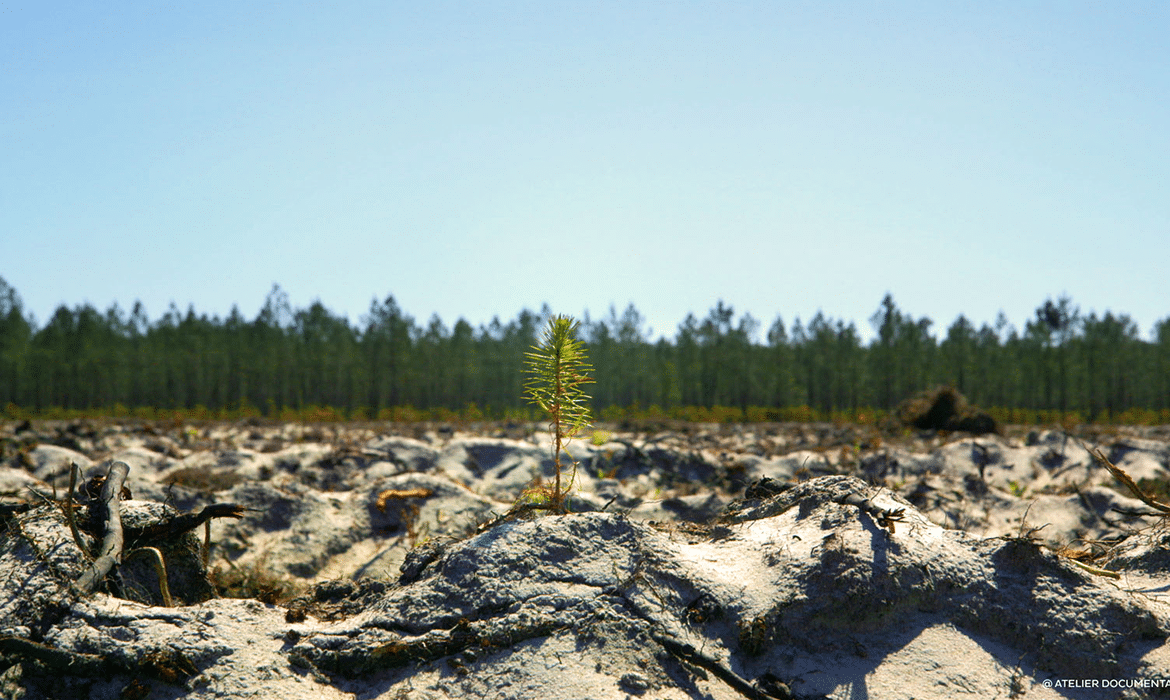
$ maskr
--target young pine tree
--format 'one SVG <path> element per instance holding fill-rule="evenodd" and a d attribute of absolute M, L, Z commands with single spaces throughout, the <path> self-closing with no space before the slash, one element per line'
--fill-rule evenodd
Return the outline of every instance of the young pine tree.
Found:
<path fill-rule="evenodd" d="M 583 342 L 573 337 L 580 324 L 570 317 L 557 315 L 550 319 L 539 344 L 526 354 L 526 370 L 531 376 L 525 387 L 525 395 L 531 403 L 538 405 L 549 417 L 549 426 L 554 438 L 553 455 L 555 470 L 555 482 L 552 490 L 540 489 L 530 490 L 529 495 L 547 498 L 547 509 L 558 514 L 566 513 L 565 500 L 569 486 L 562 487 L 561 451 L 567 449 L 567 443 L 590 425 L 589 396 L 583 392 L 582 385 L 593 381 L 587 374 L 593 368 L 588 364 Z M 574 460 L 574 477 L 576 464 Z"/>

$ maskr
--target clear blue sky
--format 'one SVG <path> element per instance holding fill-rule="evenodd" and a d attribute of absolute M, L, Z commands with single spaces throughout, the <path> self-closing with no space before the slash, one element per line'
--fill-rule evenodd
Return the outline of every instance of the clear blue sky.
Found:
<path fill-rule="evenodd" d="M 761 321 L 761 335 L 778 315 L 807 322 L 818 311 L 854 322 L 870 338 L 869 319 L 887 291 L 907 314 L 932 318 L 938 335 L 962 312 L 979 326 L 1001 311 L 1019 328 L 1049 296 L 1069 295 L 1083 310 L 1128 312 L 1146 335 L 1170 310 L 1170 4 L 1162 2 L 441 2 L 197 2 L 184 8 L 156 2 L 0 2 L 0 273 L 42 325 L 59 304 L 131 307 L 139 299 L 154 320 L 172 303 L 223 317 L 235 304 L 252 319 L 276 282 L 298 309 L 317 299 L 357 324 L 373 298 L 390 295 L 422 324 L 436 312 L 449 327 L 460 316 L 477 325 L 549 303 L 555 312 L 598 317 L 634 302 L 655 334 L 672 336 L 688 311 L 702 318 L 720 299 Z"/>

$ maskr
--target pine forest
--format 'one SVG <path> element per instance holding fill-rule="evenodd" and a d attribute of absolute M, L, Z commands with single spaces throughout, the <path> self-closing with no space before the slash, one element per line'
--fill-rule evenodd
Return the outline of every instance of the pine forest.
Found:
<path fill-rule="evenodd" d="M 994 325 L 975 326 L 962 315 L 937 333 L 931 319 L 908 316 L 886 295 L 870 319 L 874 339 L 864 344 L 855 323 L 818 314 L 805 322 L 776 318 L 765 330 L 756 319 L 720 302 L 702 317 L 687 315 L 671 339 L 650 340 L 642 317 L 633 305 L 600 319 L 582 318 L 580 332 L 597 382 L 589 386 L 594 414 L 601 419 L 674 418 L 693 420 L 874 420 L 913 394 L 942 384 L 952 387 L 1005 423 L 1068 420 L 1087 422 L 1170 423 L 1170 316 L 1157 323 L 1147 338 L 1125 314 L 1082 314 L 1069 298 L 1043 301 L 1020 331 L 1001 315 Z M 450 328 L 437 315 L 420 324 L 389 297 L 374 302 L 356 325 L 317 302 L 304 309 L 291 308 L 286 293 L 274 286 L 255 319 L 244 318 L 236 308 L 225 319 L 172 308 L 152 322 L 139 303 L 128 313 L 115 306 L 103 312 L 88 305 L 61 307 L 40 326 L 25 312 L 18 292 L 0 278 L 0 409 L 10 418 L 96 416 L 223 418 L 252 416 L 329 420 L 530 419 L 533 414 L 523 398 L 523 361 L 552 310 L 523 311 L 514 319 L 474 327 L 461 318 Z"/>

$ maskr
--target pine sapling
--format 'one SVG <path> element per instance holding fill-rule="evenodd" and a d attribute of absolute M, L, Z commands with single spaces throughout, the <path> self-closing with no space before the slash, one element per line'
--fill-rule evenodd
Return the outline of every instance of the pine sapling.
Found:
<path fill-rule="evenodd" d="M 562 487 L 561 451 L 567 452 L 567 443 L 590 426 L 589 396 L 583 392 L 582 386 L 593 381 L 588 375 L 592 367 L 588 364 L 583 342 L 573 337 L 580 324 L 570 317 L 557 315 L 550 319 L 539 344 L 526 354 L 526 370 L 531 376 L 525 387 L 525 395 L 531 403 L 538 405 L 549 417 L 549 427 L 553 437 L 553 457 L 555 469 L 555 481 L 552 490 L 539 487 L 528 490 L 525 495 L 547 501 L 546 509 L 559 514 L 567 512 L 565 501 L 570 486 Z M 577 464 L 573 460 L 574 476 Z"/>

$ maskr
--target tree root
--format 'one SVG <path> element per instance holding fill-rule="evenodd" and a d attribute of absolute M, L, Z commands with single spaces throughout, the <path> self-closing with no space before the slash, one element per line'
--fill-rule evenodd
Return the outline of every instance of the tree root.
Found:
<path fill-rule="evenodd" d="M 18 637 L 0 635 L 0 654 L 41 664 L 46 671 L 59 676 L 106 678 L 115 673 L 134 675 L 142 673 L 171 684 L 183 686 L 188 679 L 198 673 L 196 666 L 180 652 L 167 648 L 150 650 L 133 661 L 114 657 L 68 651 Z"/>
<path fill-rule="evenodd" d="M 879 525 L 889 530 L 892 535 L 895 531 L 895 523 L 904 521 L 905 508 L 891 510 L 882 508 L 874 504 L 872 500 L 857 493 L 850 493 L 837 500 L 838 503 L 854 506 L 867 513 L 876 520 Z"/>
<path fill-rule="evenodd" d="M 652 637 L 667 651 L 684 661 L 709 671 L 729 686 L 751 700 L 787 700 L 792 697 L 790 693 L 784 693 L 785 687 L 772 683 L 775 694 L 763 690 L 755 684 L 751 683 L 714 659 L 703 654 L 690 645 L 665 634 L 655 633 Z"/>
<path fill-rule="evenodd" d="M 327 652 L 311 660 L 299 659 L 320 670 L 352 678 L 380 670 L 403 667 L 415 663 L 423 663 L 459 653 L 475 647 L 486 648 L 501 648 L 531 639 L 548 636 L 564 625 L 551 619 L 516 626 L 503 633 L 489 629 L 485 623 L 462 619 L 450 630 L 433 630 L 408 640 L 394 641 L 369 649 Z"/>
<path fill-rule="evenodd" d="M 9 636 L 0 636 L 0 653 L 38 661 L 51 671 L 63 674 L 96 677 L 107 674 L 112 670 L 116 670 L 116 666 L 104 657 L 96 655 L 73 652 L 55 648 L 19 637 Z"/>

